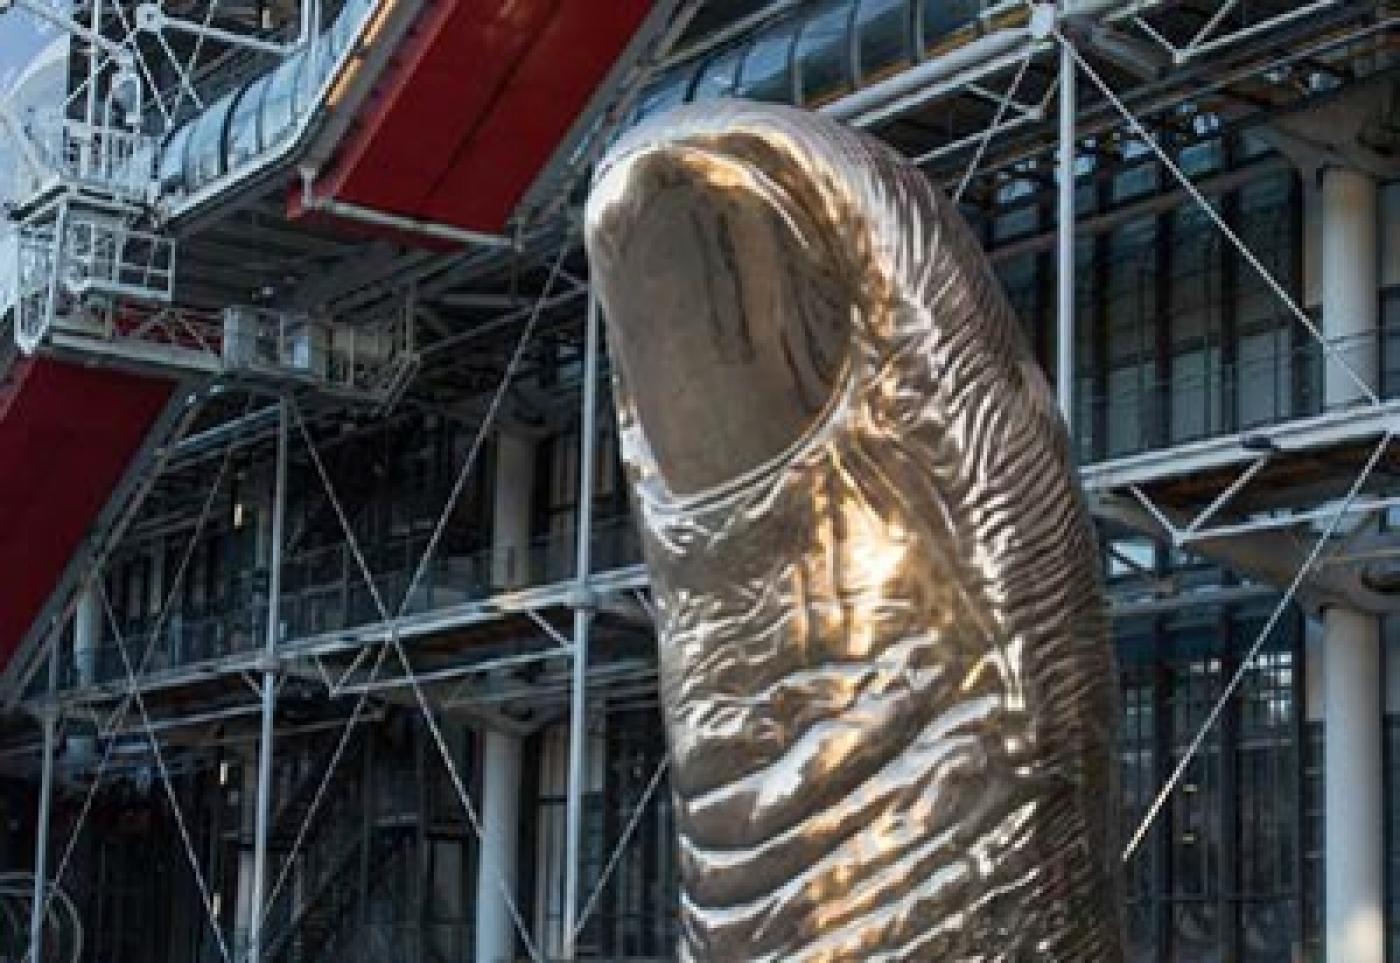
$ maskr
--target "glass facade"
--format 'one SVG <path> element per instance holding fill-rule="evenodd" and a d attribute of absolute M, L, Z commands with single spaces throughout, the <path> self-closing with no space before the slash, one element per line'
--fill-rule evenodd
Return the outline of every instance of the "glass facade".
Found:
<path fill-rule="evenodd" d="M 1019 9 L 1021 4 L 989 0 L 818 0 L 800 5 L 766 29 L 721 48 L 699 64 L 685 63 L 656 80 L 639 98 L 636 119 L 682 102 L 730 96 L 814 106 L 881 80 L 917 60 L 937 55 L 972 38 L 995 15 Z M 159 166 L 164 186 L 190 193 L 225 173 L 235 172 L 256 155 L 249 150 L 267 151 L 292 134 L 321 84 L 332 75 L 375 0 L 349 0 L 321 38 L 314 62 L 304 52 L 291 56 L 271 73 L 212 106 L 201 116 L 174 131 L 163 146 Z M 206 123 L 208 113 L 223 113 L 223 121 Z M 230 101 L 240 103 L 227 124 Z M 190 126 L 203 129 L 195 138 L 189 135 Z M 191 157 L 191 140 L 200 140 Z"/>
<path fill-rule="evenodd" d="M 1082 216 L 1113 218 L 1111 228 L 1077 240 L 1076 445 L 1081 462 L 1095 462 L 1318 413 L 1321 408 L 1321 350 L 1265 282 L 1194 203 L 1163 213 L 1132 214 L 1133 203 L 1155 194 L 1169 180 L 1156 164 L 1145 161 L 1111 177 L 1097 177 L 1091 163 L 1081 177 L 1080 206 Z M 1300 178 L 1280 165 L 1268 165 L 1266 172 L 1216 199 L 1219 210 L 1268 271 L 1295 300 L 1302 300 L 1303 196 Z M 1044 246 L 1026 243 L 1053 229 L 1053 213 L 1032 195 L 1020 205 L 1001 210 L 990 228 L 998 273 L 1048 369 L 1053 371 L 1054 265 Z M 1178 152 L 1178 158 L 1204 177 L 1233 170 L 1223 159 L 1243 149 L 1240 140 L 1222 137 Z"/>
<path fill-rule="evenodd" d="M 376 0 L 347 0 L 337 15 L 312 46 L 291 55 L 269 73 L 255 79 L 207 107 L 202 113 L 169 133 L 162 145 L 157 167 L 163 189 L 190 194 L 223 175 L 233 173 L 263 153 L 277 146 L 296 131 L 298 122 L 310 111 L 317 91 L 337 71 L 342 57 L 373 7 Z"/>
<path fill-rule="evenodd" d="M 1310 740 L 1304 725 L 1304 619 L 1296 609 L 1275 628 L 1139 846 L 1123 868 L 1131 960 L 1206 963 L 1247 960 L 1291 963 L 1304 958 L 1307 863 L 1304 800 L 1310 798 L 1305 766 Z M 1131 838 L 1163 785 L 1170 778 L 1272 611 L 1276 599 L 1265 595 L 1255 601 L 1226 606 L 1206 604 L 1158 616 L 1128 618 L 1114 623 L 1121 678 L 1120 775 L 1123 840 Z M 1136 540 L 1113 544 L 1108 570 L 1112 587 L 1125 592 L 1141 576 L 1172 576 L 1187 581 L 1228 581 L 1220 571 Z"/>
<path fill-rule="evenodd" d="M 1079 454 L 1091 462 L 1315 412 L 1319 406 L 1317 355 L 1257 277 L 1219 238 L 1210 221 L 1189 205 L 1138 215 L 1129 206 L 1152 197 L 1169 182 L 1146 160 L 1102 179 L 1086 164 L 1080 202 L 1088 214 L 1116 216 L 1109 228 L 1079 238 Z M 1141 846 L 1124 868 L 1132 960 L 1286 963 L 1322 960 L 1322 724 L 1304 721 L 1304 617 L 1295 610 L 1277 628 Z M 1261 627 L 1276 598 L 1264 593 L 1249 603 L 1210 604 L 1118 621 L 1116 631 L 1121 673 L 1121 830 L 1128 838 L 1179 761 Z M 585 935 L 590 952 L 602 958 L 663 957 L 674 941 L 675 855 L 665 786 L 643 807 L 641 795 L 664 749 L 653 709 L 604 719 L 589 798 L 589 880 L 596 877 L 614 841 L 635 816 L 639 825 Z M 330 466 L 347 499 L 385 597 L 397 605 L 428 521 L 439 509 L 471 437 L 460 425 L 422 422 L 396 426 L 393 462 L 372 439 L 339 455 Z M 254 557 L 255 507 L 215 530 L 193 559 L 170 648 L 158 650 L 159 667 L 255 646 L 264 620 Z M 304 533 L 285 573 L 287 625 L 293 637 L 375 621 L 376 611 L 342 546 L 334 519 L 313 504 L 292 509 L 288 522 Z M 1042 359 L 1054 356 L 1054 257 L 1036 241 L 1054 225 L 1030 178 L 1005 184 L 996 220 L 984 224 L 1006 291 Z M 1302 183 L 1279 165 L 1215 199 L 1220 210 L 1294 296 L 1303 296 Z M 536 560 L 526 583 L 545 584 L 571 575 L 577 487 L 577 427 L 570 423 L 538 441 L 533 503 Z M 490 465 L 468 488 L 447 537 L 443 565 L 427 575 L 422 606 L 490 595 Z M 558 851 L 562 837 L 563 745 L 552 737 L 529 756 L 549 760 L 536 786 L 531 919 L 561 940 Z M 1171 578 L 1184 587 L 1235 585 L 1225 572 L 1136 538 L 1115 538 L 1108 546 L 1111 589 L 1121 597 L 1132 597 L 1137 580 Z M 637 562 L 611 425 L 604 427 L 596 488 L 600 570 Z M 146 552 L 112 567 L 108 585 L 119 619 L 135 637 L 150 623 L 171 560 Z M 1393 787 L 1400 770 L 1399 715 L 1387 721 L 1389 931 L 1392 959 L 1400 957 L 1400 805 Z M 1400 288 L 1381 293 L 1385 391 L 1400 391 Z M 1228 172 L 1251 156 L 1246 144 L 1217 141 L 1177 152 L 1200 175 Z M 542 377 L 576 388 L 578 352 L 560 352 Z M 122 667 L 104 647 L 98 678 L 119 679 Z M 294 468 L 292 490 L 315 491 L 318 483 L 302 468 Z M 747 77 L 748 60 L 735 64 L 736 77 Z"/>
<path fill-rule="evenodd" d="M 1318 413 L 1322 406 L 1320 350 L 1254 269 L 1194 204 L 1142 204 L 1176 185 L 1142 149 L 1105 140 L 1081 160 L 1077 212 L 1107 225 L 1076 240 L 1075 446 L 1082 463 L 1099 462 Z M 1131 960 L 1144 961 L 1295 963 L 1322 960 L 1323 728 L 1305 716 L 1304 618 L 1295 610 L 1275 630 L 1124 872 Z M 689 100 L 735 95 L 810 105 L 826 102 L 975 36 L 994 4 L 965 0 L 814 0 L 751 37 L 657 79 L 638 100 L 641 115 Z M 1249 604 L 1212 604 L 1123 620 L 1116 627 L 1121 677 L 1120 771 L 1123 839 L 1132 835 L 1232 677 L 1275 601 L 1265 594 Z M 600 767 L 589 775 L 586 890 L 601 872 L 612 842 L 635 821 L 635 831 L 582 937 L 584 950 L 596 958 L 666 958 L 675 942 L 676 856 L 667 789 L 642 797 L 665 748 L 653 710 L 612 713 L 598 729 Z M 192 190 L 248 163 L 289 136 L 351 37 L 370 0 L 352 0 L 332 27 L 315 71 L 299 56 L 223 99 L 169 137 L 161 161 L 161 179 Z M 1248 136 L 1223 133 L 1213 116 L 1183 119 L 1190 133 L 1168 148 L 1189 175 L 1207 180 L 1255 164 L 1261 172 L 1212 197 L 1215 207 L 1292 297 L 1304 302 L 1304 183 Z M 352 458 L 341 466 L 360 530 L 379 589 L 397 605 L 467 441 L 441 428 L 371 479 Z M 157 669 L 252 649 L 264 627 L 250 520 L 229 520 L 200 546 Z M 994 252 L 997 272 L 1039 358 L 1053 371 L 1055 320 L 1054 211 L 1035 170 L 1007 177 L 981 230 Z M 379 617 L 331 518 L 310 508 L 291 522 L 304 535 L 285 570 L 285 623 L 296 638 L 373 623 Z M 521 888 L 530 919 L 551 953 L 562 945 L 563 744 L 554 732 L 537 737 L 527 877 Z M 573 574 L 577 428 L 562 427 L 539 443 L 527 585 L 558 583 Z M 412 613 L 496 593 L 489 539 L 489 482 L 485 473 L 468 488 L 442 554 L 407 607 Z M 599 569 L 634 564 L 639 560 L 610 433 L 602 444 L 597 492 Z M 161 555 L 125 558 L 108 573 L 117 618 L 134 638 L 150 628 L 169 567 Z M 1197 585 L 1231 583 L 1226 573 L 1130 538 L 1111 545 L 1110 576 L 1120 591 L 1141 574 Z M 1400 714 L 1386 723 L 1388 954 L 1400 961 Z M 1399 288 L 1381 292 L 1381 388 L 1388 397 L 1400 393 L 1400 292 Z M 120 679 L 121 667 L 109 645 L 100 653 L 98 680 Z M 316 479 L 305 476 L 293 488 L 316 490 Z"/>
<path fill-rule="evenodd" d="M 906 66 L 912 58 L 913 51 L 912 36 L 913 23 L 907 3 L 902 0 L 861 0 L 856 16 L 857 54 L 857 72 L 862 84 L 873 83 Z"/>

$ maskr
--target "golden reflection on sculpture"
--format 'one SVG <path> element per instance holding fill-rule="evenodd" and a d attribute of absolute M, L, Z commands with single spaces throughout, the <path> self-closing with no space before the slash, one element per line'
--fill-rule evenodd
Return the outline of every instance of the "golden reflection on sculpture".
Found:
<path fill-rule="evenodd" d="M 1095 545 L 1053 399 L 979 248 L 954 208 L 914 169 L 878 143 L 799 110 L 730 102 L 676 110 L 629 133 L 601 165 L 587 211 L 587 246 L 609 326 L 622 445 L 657 601 L 662 694 L 681 847 L 683 955 L 704 960 L 1121 960 L 1122 953 L 1110 823 L 1114 677 Z"/>

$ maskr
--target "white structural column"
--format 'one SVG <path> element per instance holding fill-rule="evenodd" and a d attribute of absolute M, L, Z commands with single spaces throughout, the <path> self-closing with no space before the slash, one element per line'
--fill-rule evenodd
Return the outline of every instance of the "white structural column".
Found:
<path fill-rule="evenodd" d="M 1364 173 L 1333 166 L 1322 174 L 1322 327 L 1325 336 L 1346 365 L 1330 357 L 1324 365 L 1324 401 L 1329 409 L 1358 402 L 1365 394 L 1353 373 L 1374 390 L 1378 383 L 1379 362 L 1378 309 L 1378 189 L 1375 180 Z"/>
<path fill-rule="evenodd" d="M 476 918 L 476 960 L 480 963 L 504 963 L 516 959 L 514 923 L 506 899 L 506 891 L 513 895 L 516 891 L 519 823 L 519 793 L 521 769 L 521 739 L 515 735 L 488 729 L 482 737 L 483 813 L 477 880 Z"/>
<path fill-rule="evenodd" d="M 492 582 L 494 588 L 514 589 L 527 583 L 528 554 L 531 531 L 531 504 L 536 443 L 530 436 L 518 432 L 500 431 L 496 438 L 496 461 L 494 478 Z"/>
<path fill-rule="evenodd" d="M 1380 630 L 1377 618 L 1347 609 L 1331 608 L 1324 615 L 1325 894 L 1327 958 L 1355 963 L 1384 963 L 1383 853 Z"/>
<path fill-rule="evenodd" d="M 1380 627 L 1377 617 L 1334 606 L 1323 613 L 1323 684 L 1325 819 L 1324 851 L 1327 959 L 1357 963 L 1380 963 L 1384 960 L 1383 799 Z M 1356 379 L 1373 389 L 1378 381 L 1377 192 L 1375 182 L 1364 174 L 1332 167 L 1322 174 L 1322 331 L 1347 364 L 1329 358 L 1324 368 L 1324 401 L 1329 408 L 1361 402 L 1366 393 Z"/>
<path fill-rule="evenodd" d="M 101 609 L 96 589 L 90 587 L 79 593 L 75 607 L 74 636 L 73 646 L 76 683 L 79 688 L 90 686 L 96 681 L 96 665 L 102 621 Z"/>
<path fill-rule="evenodd" d="M 240 963 L 245 960 L 252 925 L 253 911 L 252 886 L 254 857 L 251 847 L 241 846 L 238 851 L 238 874 L 234 916 L 235 924 L 234 957 Z M 244 750 L 240 760 L 241 782 L 239 788 L 239 830 L 242 838 L 252 840 L 255 828 L 255 800 L 257 795 L 258 771 L 256 751 Z"/>

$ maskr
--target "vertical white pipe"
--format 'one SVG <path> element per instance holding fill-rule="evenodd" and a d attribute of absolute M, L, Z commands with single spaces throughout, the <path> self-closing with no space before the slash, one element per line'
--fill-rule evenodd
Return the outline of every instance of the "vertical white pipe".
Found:
<path fill-rule="evenodd" d="M 600 308 L 596 293 L 590 292 L 587 314 L 581 426 L 577 518 L 576 591 L 574 618 L 574 650 L 569 739 L 569 776 L 567 789 L 564 914 L 564 959 L 575 957 L 575 931 L 579 906 L 582 803 L 586 773 L 586 685 L 591 608 L 589 600 L 589 577 L 591 562 L 591 528 L 596 449 L 597 384 L 600 342 Z"/>
<path fill-rule="evenodd" d="M 29 932 L 29 952 L 27 958 L 37 963 L 43 959 L 42 944 L 46 901 L 48 890 L 48 867 L 50 824 L 53 787 L 53 772 L 58 711 L 56 698 L 58 685 L 60 633 L 56 630 L 50 640 L 49 673 L 48 685 L 49 699 L 43 710 L 43 732 L 40 795 L 38 807 L 35 849 L 33 895 Z"/>
<path fill-rule="evenodd" d="M 521 760 L 521 740 L 517 736 L 488 729 L 482 739 L 483 800 L 481 845 L 477 871 L 476 944 L 475 960 L 479 963 L 508 963 L 516 958 L 514 924 L 501 887 L 514 894 L 517 878 L 519 795 Z"/>
<path fill-rule="evenodd" d="M 270 827 L 272 768 L 276 695 L 276 651 L 280 627 L 280 594 L 289 428 L 289 402 L 284 398 L 280 403 L 269 562 L 267 623 L 261 693 L 261 725 L 255 825 L 249 960 L 253 963 L 262 963 L 263 920 L 267 911 L 264 900 L 267 872 L 267 845 Z"/>
<path fill-rule="evenodd" d="M 86 588 L 79 594 L 75 608 L 74 625 L 74 643 L 75 681 L 80 688 L 91 685 L 96 681 L 96 664 L 99 637 L 101 633 L 101 611 L 95 586 Z"/>
<path fill-rule="evenodd" d="M 101 632 L 101 610 L 98 602 L 96 581 L 93 585 L 81 591 L 78 596 L 74 614 L 73 660 L 74 664 L 74 685 L 81 690 L 92 686 L 96 681 L 96 667 L 98 651 L 98 642 Z M 90 762 L 94 753 L 94 739 L 85 735 L 72 737 L 68 744 L 68 752 L 74 765 Z"/>
<path fill-rule="evenodd" d="M 1075 271 L 1075 173 L 1076 159 L 1075 126 L 1077 107 L 1077 67 L 1068 39 L 1061 42 L 1060 76 L 1057 247 L 1057 342 L 1056 387 L 1060 409 L 1067 426 L 1074 431 Z"/>
<path fill-rule="evenodd" d="M 1324 612 L 1324 836 L 1326 943 L 1326 959 L 1360 963 L 1383 963 L 1385 957 L 1383 881 L 1384 836 L 1382 780 L 1380 626 L 1376 617 L 1334 606 Z"/>
<path fill-rule="evenodd" d="M 1325 818 L 1324 845 L 1327 958 L 1355 963 L 1382 963 L 1385 952 L 1381 669 L 1379 620 L 1374 616 L 1336 607 L 1324 611 L 1322 648 Z M 1322 332 L 1347 364 L 1324 359 L 1324 403 L 1329 409 L 1359 403 L 1366 395 L 1354 376 L 1375 389 L 1379 376 L 1377 187 L 1372 177 L 1334 166 L 1322 174 Z"/>
<path fill-rule="evenodd" d="M 94 143 L 92 131 L 96 124 L 97 115 L 98 76 L 103 53 L 96 43 L 89 43 L 87 88 L 85 102 L 85 119 L 87 127 L 80 151 L 80 160 L 83 176 L 93 176 L 98 170 L 97 158 L 91 156 Z M 91 11 L 90 27 L 94 34 L 100 35 L 102 30 L 102 0 L 93 0 Z"/>
<path fill-rule="evenodd" d="M 1353 373 L 1372 389 L 1378 388 L 1379 372 L 1379 296 L 1378 191 L 1376 181 L 1365 173 L 1333 166 L 1322 174 L 1322 330 L 1347 365 L 1328 357 L 1324 362 L 1324 402 L 1328 410 L 1360 402 L 1365 396 Z"/>

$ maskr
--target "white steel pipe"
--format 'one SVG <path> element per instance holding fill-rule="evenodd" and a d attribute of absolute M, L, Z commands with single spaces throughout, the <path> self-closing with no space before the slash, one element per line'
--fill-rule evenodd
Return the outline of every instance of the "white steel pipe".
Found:
<path fill-rule="evenodd" d="M 1075 166 L 1076 160 L 1075 127 L 1077 107 L 1076 60 L 1067 40 L 1060 45 L 1059 144 L 1057 244 L 1057 332 L 1056 391 L 1063 418 L 1074 438 L 1075 260 Z"/>
<path fill-rule="evenodd" d="M 593 485 L 596 457 L 597 385 L 600 343 L 600 306 L 596 293 L 590 292 L 586 321 L 586 340 L 583 379 L 577 520 L 576 589 L 574 616 L 574 650 L 570 714 L 568 783 L 567 787 L 564 916 L 564 959 L 574 959 L 580 888 L 580 862 L 582 827 L 582 800 L 586 776 L 587 724 L 586 690 L 591 614 L 589 587 Z"/>
<path fill-rule="evenodd" d="M 257 793 L 254 832 L 253 873 L 251 892 L 252 911 L 249 934 L 249 963 L 261 963 L 265 920 L 268 915 L 264 903 L 267 872 L 267 847 L 270 828 L 272 768 L 276 698 L 276 666 L 277 644 L 280 633 L 280 596 L 282 552 L 284 536 L 286 484 L 290 411 L 288 401 L 284 398 L 279 403 L 279 421 L 272 512 L 268 582 L 267 621 L 261 691 L 261 731 L 259 747 Z"/>
<path fill-rule="evenodd" d="M 857 126 L 867 126 L 926 101 L 954 81 L 961 82 L 986 75 L 988 66 L 1014 64 L 1025 56 L 1026 46 L 1034 42 L 1027 28 L 1013 28 L 993 32 L 968 44 L 894 75 L 885 80 L 840 98 L 821 108 L 821 112 Z"/>
<path fill-rule="evenodd" d="M 507 237 L 460 228 L 451 225 L 398 215 L 352 203 L 317 196 L 314 192 L 314 175 L 303 174 L 302 206 L 311 211 L 321 212 L 340 218 L 383 227 L 394 230 L 470 246 L 510 249 L 515 247 L 515 241 Z"/>
<path fill-rule="evenodd" d="M 37 818 L 34 867 L 33 894 L 29 928 L 29 947 L 28 960 L 37 963 L 43 960 L 43 931 L 48 889 L 48 868 L 50 821 L 52 804 L 57 715 L 57 703 L 54 698 L 58 689 L 60 633 L 55 631 L 51 640 L 48 688 L 50 699 L 43 711 L 43 741 L 40 790 Z"/>

